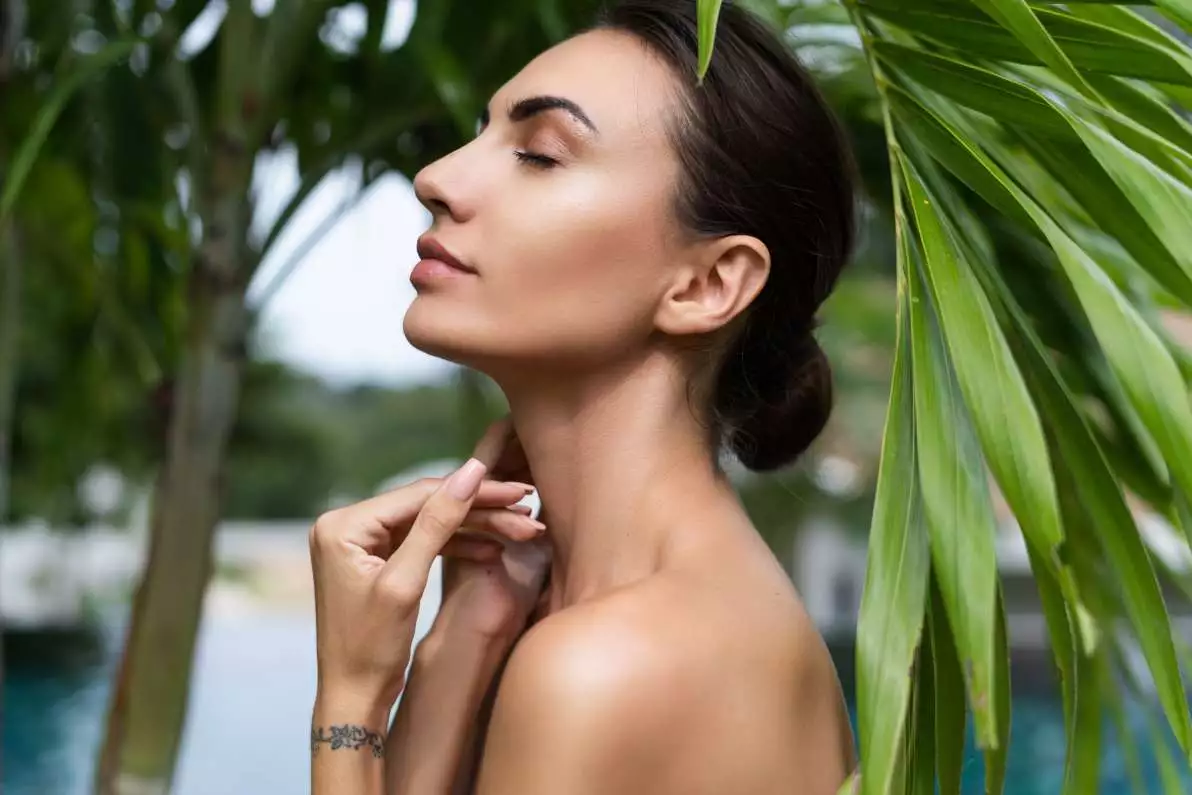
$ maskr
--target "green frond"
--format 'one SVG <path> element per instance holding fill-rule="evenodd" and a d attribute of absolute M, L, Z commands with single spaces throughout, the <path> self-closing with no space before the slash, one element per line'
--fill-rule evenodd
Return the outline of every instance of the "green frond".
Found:
<path fill-rule="evenodd" d="M 1192 312 L 1192 126 L 1185 103 L 1192 99 L 1192 2 L 1160 0 L 1151 8 L 1097 2 L 1066 4 L 1021 0 L 848 0 L 795 6 L 785 15 L 793 44 L 824 41 L 814 27 L 854 25 L 858 47 L 836 34 L 837 46 L 859 52 L 876 88 L 887 144 L 896 231 L 899 332 L 857 642 L 862 793 L 959 792 L 962 736 L 968 711 L 987 762 L 986 792 L 1003 792 L 1010 721 L 1006 620 L 995 551 L 1000 529 L 990 476 L 1023 532 L 1061 685 L 1068 742 L 1064 792 L 1097 791 L 1105 717 L 1113 717 L 1133 771 L 1140 769 L 1135 745 L 1153 746 L 1165 786 L 1175 792 L 1192 756 L 1192 718 L 1160 579 L 1185 580 L 1155 553 L 1140 520 L 1165 522 L 1187 548 L 1192 472 L 1192 405 L 1189 400 L 1189 355 L 1161 321 L 1165 312 Z M 1145 662 L 1145 684 L 1135 695 L 1166 723 L 1142 741 L 1128 731 L 1121 690 L 1132 651 Z M 704 37 L 713 41 L 712 3 L 701 3 Z M 1183 753 L 1172 758 L 1163 735 L 1171 732 Z"/>

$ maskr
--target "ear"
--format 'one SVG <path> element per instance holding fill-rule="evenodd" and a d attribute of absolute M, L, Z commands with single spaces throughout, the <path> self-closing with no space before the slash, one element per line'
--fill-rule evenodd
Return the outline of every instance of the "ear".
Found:
<path fill-rule="evenodd" d="M 655 327 L 671 335 L 688 335 L 712 332 L 726 325 L 749 306 L 767 282 L 770 266 L 770 254 L 765 244 L 755 237 L 744 235 L 731 235 L 695 244 L 677 268 L 671 285 L 662 298 L 655 315 Z"/>

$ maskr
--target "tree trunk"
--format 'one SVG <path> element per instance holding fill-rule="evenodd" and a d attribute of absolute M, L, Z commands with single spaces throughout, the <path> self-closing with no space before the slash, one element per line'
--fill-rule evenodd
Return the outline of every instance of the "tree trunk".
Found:
<path fill-rule="evenodd" d="M 196 314 L 176 390 L 166 461 L 156 483 L 147 562 L 135 596 L 123 659 L 115 685 L 97 790 L 105 795 L 168 793 L 185 717 L 194 649 L 204 593 L 212 568 L 212 539 L 219 516 L 219 498 L 226 443 L 235 419 L 242 369 L 242 346 L 246 313 L 242 294 L 237 291 L 220 291 L 201 288 L 191 309 Z"/>
<path fill-rule="evenodd" d="M 251 157 L 240 147 L 228 146 L 216 154 L 211 183 L 217 199 L 204 204 L 215 209 L 204 221 L 205 239 L 192 270 L 187 334 L 179 375 L 175 382 L 165 462 L 155 486 L 147 562 L 134 600 L 124 653 L 110 706 L 105 742 L 97 767 L 96 791 L 102 795 L 165 795 L 169 790 L 186 714 L 193 655 L 205 588 L 212 570 L 212 541 L 220 513 L 221 484 L 227 442 L 235 421 L 243 368 L 249 316 L 245 301 L 246 265 L 244 232 L 247 228 L 247 178 Z"/>

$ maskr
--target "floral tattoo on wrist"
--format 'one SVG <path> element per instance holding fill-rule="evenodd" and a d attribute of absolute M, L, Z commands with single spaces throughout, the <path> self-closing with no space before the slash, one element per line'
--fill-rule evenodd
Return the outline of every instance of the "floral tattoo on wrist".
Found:
<path fill-rule="evenodd" d="M 312 755 L 317 754 L 320 744 L 327 744 L 332 751 L 343 749 L 357 750 L 368 747 L 374 757 L 379 758 L 383 756 L 384 750 L 382 736 L 378 733 L 360 725 L 348 724 L 329 726 L 330 734 L 326 734 L 323 727 L 311 727 L 311 749 Z"/>

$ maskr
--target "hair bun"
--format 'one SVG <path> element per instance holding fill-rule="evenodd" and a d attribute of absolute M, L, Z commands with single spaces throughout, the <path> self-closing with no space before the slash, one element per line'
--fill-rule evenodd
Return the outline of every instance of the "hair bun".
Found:
<path fill-rule="evenodd" d="M 754 400 L 747 415 L 737 417 L 728 427 L 728 444 L 741 463 L 750 470 L 760 472 L 775 470 L 795 461 L 811 444 L 822 431 L 830 418 L 833 402 L 832 376 L 829 361 L 813 335 L 809 332 L 800 339 L 798 351 L 791 351 L 791 359 L 801 362 L 784 386 L 777 398 Z"/>

